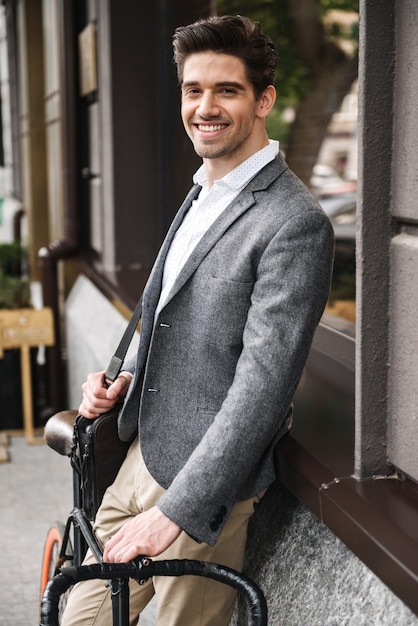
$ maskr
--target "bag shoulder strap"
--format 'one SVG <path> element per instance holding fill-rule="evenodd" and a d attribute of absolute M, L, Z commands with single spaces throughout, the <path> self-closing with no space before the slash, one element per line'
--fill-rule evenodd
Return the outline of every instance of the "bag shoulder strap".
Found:
<path fill-rule="evenodd" d="M 104 375 L 104 383 L 108 386 L 116 380 L 122 368 L 126 354 L 133 337 L 135 331 L 141 318 L 142 310 L 142 296 L 141 296 L 134 310 L 130 320 L 118 346 L 108 365 L 108 366 Z"/>

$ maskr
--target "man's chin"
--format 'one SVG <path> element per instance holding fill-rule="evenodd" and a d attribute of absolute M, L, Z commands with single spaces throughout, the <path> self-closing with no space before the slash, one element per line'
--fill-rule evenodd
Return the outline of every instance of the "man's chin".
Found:
<path fill-rule="evenodd" d="M 221 158 L 227 155 L 228 151 L 224 149 L 214 148 L 211 149 L 207 147 L 197 146 L 195 144 L 194 148 L 197 155 L 203 159 L 209 159 L 211 160 Z"/>

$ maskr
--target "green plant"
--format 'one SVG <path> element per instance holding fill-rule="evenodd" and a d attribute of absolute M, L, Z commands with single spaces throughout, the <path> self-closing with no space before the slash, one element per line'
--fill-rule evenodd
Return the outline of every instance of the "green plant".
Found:
<path fill-rule="evenodd" d="M 12 242 L 10 243 L 4 243 L 0 244 L 0 267 L 6 275 L 15 276 L 22 276 L 22 267 L 26 260 L 26 253 L 25 249 L 20 242 Z"/>
<path fill-rule="evenodd" d="M 26 263 L 26 252 L 19 242 L 8 243 L 0 244 L 0 309 L 8 309 L 25 308 L 31 306 L 30 285 L 29 280 L 24 274 L 24 267 Z"/>

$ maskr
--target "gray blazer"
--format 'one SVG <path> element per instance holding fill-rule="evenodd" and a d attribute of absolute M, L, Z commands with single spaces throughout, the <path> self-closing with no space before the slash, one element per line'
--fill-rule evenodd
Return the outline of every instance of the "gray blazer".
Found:
<path fill-rule="evenodd" d="M 195 539 L 213 545 L 236 501 L 252 496 L 268 486 L 275 478 L 273 448 L 278 439 L 290 429 L 292 397 L 300 379 L 314 333 L 328 296 L 335 238 L 328 219 L 315 199 L 289 169 L 280 154 L 275 160 L 262 169 L 216 221 L 198 244 L 183 268 L 154 327 L 154 313 L 159 298 L 164 261 L 172 238 L 200 188 L 193 188 L 177 214 L 162 246 L 144 292 L 141 337 L 136 362 L 126 366 L 135 373 L 119 419 L 120 438 L 127 440 L 134 437 L 138 429 L 144 461 L 155 480 L 167 490 L 158 507 Z"/>

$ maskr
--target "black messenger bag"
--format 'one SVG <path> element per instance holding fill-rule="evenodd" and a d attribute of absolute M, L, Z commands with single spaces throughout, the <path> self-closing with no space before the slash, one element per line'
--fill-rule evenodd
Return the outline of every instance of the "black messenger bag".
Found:
<path fill-rule="evenodd" d="M 132 442 L 122 442 L 118 435 L 117 419 L 122 405 L 118 404 L 109 411 L 94 419 L 89 419 L 78 414 L 75 421 L 71 459 L 72 465 L 80 475 L 82 483 L 82 501 L 81 505 L 88 519 L 93 520 L 100 505 L 105 491 L 114 481 L 121 465 Z M 142 296 L 137 304 L 127 327 L 115 353 L 112 358 L 104 375 L 104 383 L 107 387 L 117 378 L 121 370 L 130 343 L 141 316 L 142 302 Z"/>

